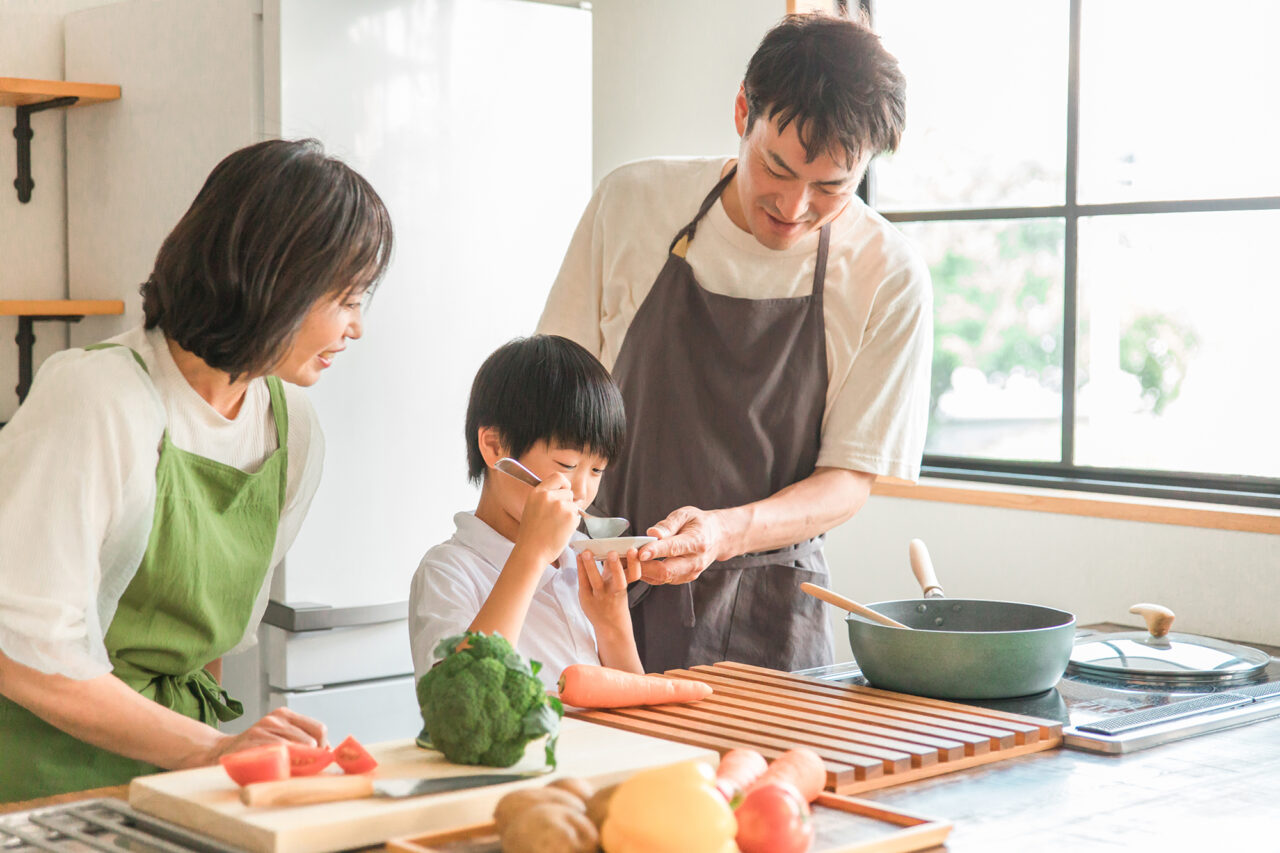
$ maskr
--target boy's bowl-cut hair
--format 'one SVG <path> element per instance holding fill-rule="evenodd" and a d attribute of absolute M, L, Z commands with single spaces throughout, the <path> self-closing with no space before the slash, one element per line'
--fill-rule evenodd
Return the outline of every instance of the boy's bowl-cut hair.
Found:
<path fill-rule="evenodd" d="M 509 455 L 518 458 L 539 441 L 554 442 L 566 447 L 592 451 L 611 462 L 621 453 L 625 436 L 626 420 L 622 394 L 603 365 L 582 346 L 566 338 L 547 334 L 516 339 L 500 347 L 484 361 L 473 382 L 466 415 L 466 434 L 469 480 L 479 484 L 486 469 L 477 438 L 480 427 L 497 428 Z"/>
<path fill-rule="evenodd" d="M 311 307 L 323 298 L 373 291 L 388 265 L 394 239 L 390 217 L 380 197 L 360 174 L 324 151 L 319 141 L 268 140 L 232 152 L 214 168 L 186 213 L 163 242 L 148 280 L 141 287 L 146 329 L 159 327 L 166 336 L 213 367 L 235 378 L 265 374 L 284 355 Z"/>

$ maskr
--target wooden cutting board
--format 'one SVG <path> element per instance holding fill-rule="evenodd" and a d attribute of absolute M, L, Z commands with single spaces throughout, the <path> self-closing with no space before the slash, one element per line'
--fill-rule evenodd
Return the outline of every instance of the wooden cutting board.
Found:
<path fill-rule="evenodd" d="M 249 851 L 261 853 L 313 853 L 373 845 L 390 838 L 490 821 L 496 801 L 515 788 L 542 785 L 558 777 L 572 776 L 587 779 L 601 786 L 618 782 L 640 769 L 693 759 L 719 760 L 712 750 L 568 719 L 563 724 L 557 752 L 559 764 L 556 773 L 520 782 L 397 800 L 371 799 L 278 808 L 248 808 L 238 800 L 238 788 L 219 766 L 139 777 L 130 784 L 129 802 L 132 807 Z M 376 779 L 415 778 L 494 772 L 492 768 L 468 767 L 447 763 L 439 752 L 419 749 L 409 740 L 373 745 L 368 749 L 379 762 Z M 543 741 L 535 741 L 512 772 L 536 769 L 544 764 Z"/>
<path fill-rule="evenodd" d="M 863 792 L 1056 747 L 1062 742 L 1061 722 L 859 686 L 836 684 L 738 663 L 727 662 L 667 672 L 668 677 L 696 678 L 710 684 L 715 692 L 705 700 L 689 704 L 570 713 L 574 718 L 723 752 L 738 747 L 754 748 L 770 760 L 796 746 L 810 747 L 822 757 L 827 769 L 827 788 L 841 794 Z"/>

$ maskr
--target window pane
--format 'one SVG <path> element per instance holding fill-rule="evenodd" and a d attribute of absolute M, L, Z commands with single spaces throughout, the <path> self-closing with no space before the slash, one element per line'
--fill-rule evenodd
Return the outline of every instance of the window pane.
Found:
<path fill-rule="evenodd" d="M 1280 27 L 1280 3 L 1251 0 L 1226 0 L 1208 5 L 1164 0 L 1087 0 L 1082 8 L 1079 200 L 1088 204 L 1119 201 L 1280 195 L 1280 109 L 1280 55 L 1273 45 Z"/>
<path fill-rule="evenodd" d="M 907 79 L 907 126 L 900 151 L 876 160 L 876 207 L 885 210 L 1062 204 L 1064 200 L 1065 142 L 1068 42 L 1068 4 L 1063 0 L 971 0 L 896 0 L 875 4 L 875 25 L 888 49 L 898 57 Z"/>
<path fill-rule="evenodd" d="M 1280 477 L 1280 388 L 1275 328 L 1280 312 L 1280 274 L 1274 256 L 1280 229 L 1280 211 L 1082 218 L 1080 222 L 1080 331 L 1078 355 L 1077 462 L 1084 465 Z"/>
<path fill-rule="evenodd" d="M 1008 460 L 1060 461 L 1063 302 L 1062 269 L 1064 230 L 1062 220 L 1035 220 L 902 223 L 901 230 L 919 247 L 931 269 L 935 294 L 935 326 L 930 421 L 926 453 Z"/>

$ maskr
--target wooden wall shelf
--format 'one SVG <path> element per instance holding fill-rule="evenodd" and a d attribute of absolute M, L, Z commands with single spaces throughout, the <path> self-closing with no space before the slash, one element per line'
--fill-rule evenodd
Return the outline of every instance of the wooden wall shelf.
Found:
<path fill-rule="evenodd" d="M 0 77 L 0 106 L 12 107 L 33 105 L 60 98 L 69 97 L 77 98 L 76 105 L 85 105 L 120 99 L 122 90 L 118 85 L 97 84 L 4 77 Z"/>
<path fill-rule="evenodd" d="M 124 304 L 122 300 L 0 300 L 0 316 L 14 316 L 18 318 L 18 332 L 15 339 L 19 349 L 19 380 L 16 390 L 20 405 L 29 390 L 33 376 L 34 323 L 38 321 L 56 321 L 77 322 L 85 316 L 120 315 L 124 313 Z"/>
<path fill-rule="evenodd" d="M 16 107 L 16 124 L 13 132 L 17 147 L 17 176 L 14 182 L 20 203 L 29 203 L 34 185 L 30 165 L 30 145 L 33 135 L 30 117 L 33 113 L 55 108 L 93 104 L 121 98 L 121 89 L 117 85 L 0 77 L 0 106 Z"/>
<path fill-rule="evenodd" d="M 9 316 L 54 319 L 65 319 L 73 316 L 78 319 L 84 316 L 97 315 L 121 315 L 124 311 L 124 304 L 121 300 L 0 300 L 0 316 Z"/>

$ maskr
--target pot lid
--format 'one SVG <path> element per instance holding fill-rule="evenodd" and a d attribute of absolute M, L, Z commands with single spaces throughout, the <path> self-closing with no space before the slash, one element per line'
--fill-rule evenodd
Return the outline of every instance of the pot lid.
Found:
<path fill-rule="evenodd" d="M 1167 632 L 1174 616 L 1168 609 L 1154 605 L 1134 605 L 1130 612 L 1143 614 L 1148 622 L 1149 630 L 1098 635 L 1079 642 L 1073 649 L 1067 669 L 1071 672 L 1108 679 L 1160 684 L 1213 682 L 1228 683 L 1247 680 L 1255 676 L 1269 664 L 1271 658 L 1261 650 L 1207 637 Z"/>

